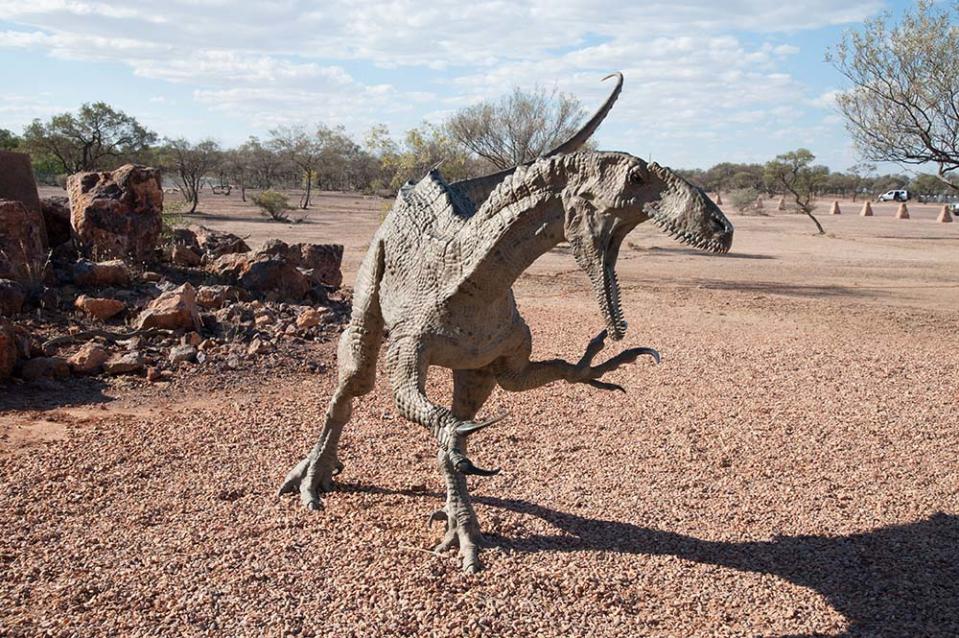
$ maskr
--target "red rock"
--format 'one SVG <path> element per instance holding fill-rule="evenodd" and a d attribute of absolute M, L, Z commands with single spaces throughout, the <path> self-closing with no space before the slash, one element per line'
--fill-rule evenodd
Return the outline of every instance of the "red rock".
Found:
<path fill-rule="evenodd" d="M 130 257 L 143 261 L 152 261 L 162 229 L 161 216 L 163 201 L 159 169 L 129 164 L 110 172 L 79 173 L 69 177 L 67 183 L 71 212 L 71 222 L 81 248 L 85 255 L 100 259 Z"/>
<path fill-rule="evenodd" d="M 78 309 L 102 321 L 112 318 L 121 312 L 126 308 L 125 304 L 121 301 L 113 299 L 92 297 L 85 295 L 81 295 L 76 300 L 74 305 Z"/>
<path fill-rule="evenodd" d="M 243 254 L 227 254 L 214 261 L 209 268 L 211 272 L 245 289 L 265 293 L 272 293 L 281 298 L 297 301 L 302 299 L 312 287 L 309 279 L 292 264 L 281 257 L 264 254 L 257 255 Z"/>
<path fill-rule="evenodd" d="M 137 319 L 137 325 L 138 329 L 151 328 L 158 328 L 175 330 L 182 329 L 198 331 L 201 325 L 196 303 L 196 292 L 191 284 L 185 283 L 177 289 L 164 293 L 150 303 Z"/>
<path fill-rule="evenodd" d="M 343 246 L 338 244 L 314 244 L 300 243 L 289 245 L 280 240 L 272 240 L 255 254 L 263 254 L 279 256 L 295 266 L 304 270 L 311 281 L 317 284 L 337 288 L 342 284 L 342 276 L 341 267 L 343 251 Z"/>
<path fill-rule="evenodd" d="M 0 277 L 26 284 L 35 284 L 42 281 L 48 255 L 43 220 L 39 209 L 33 211 L 18 201 L 0 200 Z"/>
<path fill-rule="evenodd" d="M 181 245 L 174 245 L 171 250 L 171 261 L 178 266 L 191 267 L 195 267 L 200 265 L 202 261 L 201 256 L 188 247 Z"/>
<path fill-rule="evenodd" d="M 244 298 L 244 291 L 234 286 L 218 285 L 211 286 L 201 286 L 197 289 L 196 298 L 198 304 L 204 308 L 213 309 L 217 309 L 221 308 L 229 303 L 240 301 Z"/>
<path fill-rule="evenodd" d="M 243 239 L 236 235 L 229 233 L 210 229 L 200 225 L 192 225 L 187 228 L 193 235 L 201 251 L 206 254 L 208 258 L 212 260 L 227 254 L 249 252 L 250 248 Z"/>
<path fill-rule="evenodd" d="M 68 358 L 68 363 L 73 371 L 78 374 L 95 374 L 99 373 L 110 356 L 109 352 L 105 348 L 99 344 L 91 341 L 83 345 L 80 350 Z"/>
<path fill-rule="evenodd" d="M 328 309 L 324 309 L 309 308 L 305 310 L 297 317 L 296 324 L 300 329 L 306 329 L 317 326 L 324 322 L 330 313 Z"/>
<path fill-rule="evenodd" d="M 129 268 L 122 260 L 114 260 L 96 263 L 81 258 L 74 266 L 73 275 L 74 283 L 81 286 L 125 286 L 130 283 L 131 275 Z"/>

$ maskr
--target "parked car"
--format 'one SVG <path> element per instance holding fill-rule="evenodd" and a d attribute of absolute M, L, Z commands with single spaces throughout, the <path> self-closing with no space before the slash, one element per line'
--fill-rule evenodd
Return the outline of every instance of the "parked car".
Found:
<path fill-rule="evenodd" d="M 910 200 L 910 193 L 906 190 L 891 190 L 884 193 L 877 198 L 879 202 L 895 201 L 904 202 Z"/>

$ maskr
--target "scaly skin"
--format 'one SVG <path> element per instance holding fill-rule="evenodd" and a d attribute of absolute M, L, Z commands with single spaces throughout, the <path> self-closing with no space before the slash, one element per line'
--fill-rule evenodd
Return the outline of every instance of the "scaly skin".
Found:
<path fill-rule="evenodd" d="M 445 533 L 437 551 L 458 546 L 464 570 L 478 572 L 482 537 L 463 474 L 494 474 L 476 467 L 466 456 L 466 437 L 491 423 L 472 420 L 496 385 L 508 391 L 525 391 L 557 381 L 588 384 L 603 390 L 623 390 L 619 386 L 601 381 L 601 377 L 645 354 L 659 358 L 652 348 L 631 348 L 600 364 L 592 365 L 606 338 L 621 339 L 626 331 L 614 268 L 620 244 L 631 229 L 649 218 L 685 242 L 716 252 L 725 252 L 731 244 L 732 226 L 706 195 L 668 170 L 624 153 L 576 151 L 558 153 L 499 174 L 494 188 L 488 177 L 448 185 L 436 170 L 401 191 L 389 215 L 378 230 L 356 280 L 353 314 L 338 349 L 339 383 L 328 408 L 321 436 L 310 454 L 289 472 L 279 493 L 299 492 L 303 506 L 319 509 L 321 492 L 332 489 L 332 477 L 341 467 L 337 458 L 338 439 L 350 415 L 352 399 L 372 390 L 377 356 L 386 329 L 388 336 L 386 364 L 397 410 L 406 418 L 429 429 L 438 444 L 438 462 L 447 488 L 447 504 L 430 518 L 445 522 Z M 519 314 L 511 288 L 514 281 L 537 258 L 564 240 L 571 243 L 577 261 L 592 281 L 606 325 L 578 362 L 529 360 L 532 346 L 529 328 Z M 454 370 L 454 398 L 452 410 L 432 403 L 424 392 L 428 367 L 441 366 Z"/>

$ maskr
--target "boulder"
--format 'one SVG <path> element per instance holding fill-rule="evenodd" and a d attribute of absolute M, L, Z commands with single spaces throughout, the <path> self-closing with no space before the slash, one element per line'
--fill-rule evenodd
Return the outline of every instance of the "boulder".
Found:
<path fill-rule="evenodd" d="M 170 233 L 170 244 L 174 246 L 183 246 L 188 248 L 199 254 L 204 252 L 197 239 L 196 233 L 189 228 L 174 228 Z"/>
<path fill-rule="evenodd" d="M 289 245 L 280 240 L 271 240 L 260 250 L 256 254 L 263 254 L 281 257 L 296 267 L 301 268 L 313 283 L 334 288 L 338 288 L 342 283 L 341 265 L 343 253 L 343 246 L 338 244 L 313 244 L 301 243 Z"/>
<path fill-rule="evenodd" d="M 71 223 L 84 255 L 99 259 L 129 257 L 141 261 L 152 261 L 163 226 L 161 217 L 163 201 L 159 169 L 129 164 L 112 171 L 79 173 L 69 177 L 67 183 L 71 212 Z"/>
<path fill-rule="evenodd" d="M 73 275 L 74 283 L 80 286 L 100 287 L 105 286 L 125 286 L 130 283 L 131 275 L 129 268 L 121 259 L 102 262 L 93 262 L 82 258 L 74 264 Z"/>
<path fill-rule="evenodd" d="M 26 299 L 26 292 L 22 286 L 15 281 L 7 279 L 0 279 L 0 316 L 11 316 L 19 313 Z"/>
<path fill-rule="evenodd" d="M 70 368 L 66 360 L 60 357 L 38 357 L 27 360 L 23 363 L 19 374 L 24 381 L 31 382 L 44 378 L 51 379 L 63 379 L 69 377 L 70 373 Z"/>
<path fill-rule="evenodd" d="M 197 348 L 192 345 L 179 345 L 172 348 L 169 354 L 169 361 L 174 364 L 182 362 L 192 362 L 196 360 L 198 352 Z"/>
<path fill-rule="evenodd" d="M 85 295 L 80 295 L 75 301 L 75 307 L 99 320 L 104 321 L 113 317 L 123 311 L 126 307 L 123 302 L 115 299 L 92 297 Z"/>
<path fill-rule="evenodd" d="M 201 286 L 197 289 L 196 296 L 197 303 L 202 307 L 215 310 L 223 307 L 226 305 L 243 300 L 244 296 L 244 291 L 238 287 L 225 285 L 214 285 L 210 286 Z"/>
<path fill-rule="evenodd" d="M 30 158 L 27 154 L 9 151 L 0 151 L 0 199 L 20 201 L 30 213 L 41 214 L 42 220 L 41 204 Z"/>
<path fill-rule="evenodd" d="M 41 211 L 45 226 L 48 240 L 48 245 L 53 248 L 71 241 L 72 237 L 72 230 L 68 197 L 58 196 L 45 197 L 40 200 Z"/>
<path fill-rule="evenodd" d="M 170 259 L 176 265 L 186 267 L 194 267 L 199 266 L 202 262 L 202 256 L 187 246 L 175 244 L 172 248 Z"/>
<path fill-rule="evenodd" d="M 10 377 L 19 358 L 18 339 L 12 324 L 8 321 L 4 319 L 0 319 L 0 381 Z"/>
<path fill-rule="evenodd" d="M 119 353 L 112 355 L 103 365 L 104 372 L 109 375 L 134 374 L 142 372 L 145 367 L 143 358 L 139 351 L 130 351 L 132 352 Z"/>
<path fill-rule="evenodd" d="M 149 303 L 147 307 L 137 318 L 137 329 L 156 328 L 175 330 L 181 329 L 198 331 L 201 327 L 196 301 L 196 292 L 192 284 L 186 283 L 175 289 L 164 293 Z"/>
<path fill-rule="evenodd" d="M 227 254 L 249 252 L 250 248 L 241 237 L 230 233 L 213 230 L 200 225 L 191 225 L 187 229 L 192 232 L 201 251 L 206 255 L 208 259 L 212 260 Z"/>
<path fill-rule="evenodd" d="M 325 322 L 331 311 L 325 309 L 307 308 L 297 317 L 296 322 L 297 327 L 301 329 L 306 329 L 314 327 Z"/>
<path fill-rule="evenodd" d="M 48 255 L 43 219 L 39 208 L 32 210 L 19 201 L 7 200 L 0 200 L 0 278 L 10 279 L 25 284 L 33 285 L 42 281 Z"/>
<path fill-rule="evenodd" d="M 102 345 L 92 341 L 85 344 L 74 354 L 68 358 L 68 364 L 74 373 L 91 375 L 99 373 L 111 355 Z"/>
<path fill-rule="evenodd" d="M 265 254 L 252 255 L 248 254 L 227 254 L 214 261 L 210 266 L 210 271 L 222 278 L 245 289 L 267 294 L 272 293 L 279 298 L 297 301 L 302 299 L 312 287 L 308 277 L 282 257 Z"/>

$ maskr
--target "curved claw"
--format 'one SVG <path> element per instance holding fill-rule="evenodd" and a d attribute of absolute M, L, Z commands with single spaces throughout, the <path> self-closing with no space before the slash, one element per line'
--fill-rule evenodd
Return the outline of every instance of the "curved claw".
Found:
<path fill-rule="evenodd" d="M 635 358 L 637 358 L 642 355 L 647 355 L 651 356 L 654 360 L 656 364 L 660 364 L 661 358 L 659 352 L 652 348 L 642 347 L 640 348 L 635 348 L 627 350 L 628 353 Z"/>
<path fill-rule="evenodd" d="M 434 511 L 430 516 L 427 523 L 427 527 L 431 527 L 434 522 L 444 521 L 448 521 L 448 514 L 444 510 L 440 509 L 441 510 Z"/>
<path fill-rule="evenodd" d="M 583 356 L 580 361 L 580 365 L 588 365 L 592 360 L 605 346 L 605 340 L 608 334 L 606 329 L 603 329 L 599 334 L 590 340 L 590 341 Z"/>
<path fill-rule="evenodd" d="M 508 416 L 508 413 L 504 411 L 497 415 L 481 422 L 466 422 L 460 425 L 455 428 L 456 433 L 464 436 L 469 435 L 496 423 L 502 420 Z"/>
<path fill-rule="evenodd" d="M 493 476 L 500 473 L 500 468 L 489 470 L 477 467 L 467 458 L 464 457 L 455 464 L 455 469 L 462 474 L 484 476 Z"/>
<path fill-rule="evenodd" d="M 621 385 L 601 381 L 593 379 L 586 382 L 589 385 L 597 389 L 618 391 L 625 394 L 626 392 L 624 388 Z"/>

